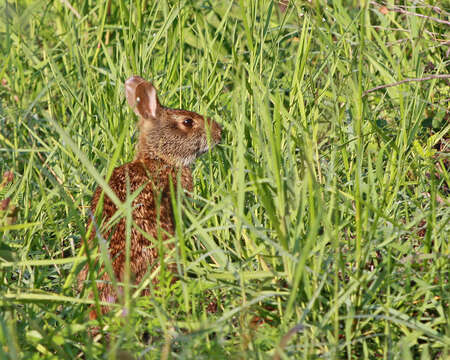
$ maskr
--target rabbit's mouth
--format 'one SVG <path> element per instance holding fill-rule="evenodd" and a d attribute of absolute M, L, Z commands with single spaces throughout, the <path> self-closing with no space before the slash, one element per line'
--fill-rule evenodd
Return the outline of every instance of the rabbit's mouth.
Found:
<path fill-rule="evenodd" d="M 211 144 L 208 144 L 208 142 L 206 138 L 202 138 L 198 145 L 197 156 L 200 156 L 209 151 L 213 148 L 215 144 L 213 141 L 213 139 L 211 139 Z"/>
<path fill-rule="evenodd" d="M 208 144 L 202 144 L 197 151 L 197 157 L 198 157 L 208 152 L 212 147 L 213 146 L 208 146 Z"/>
<path fill-rule="evenodd" d="M 207 146 L 203 147 L 202 147 L 198 150 L 197 155 L 198 156 L 200 156 L 204 154 L 209 151 L 209 147 Z"/>

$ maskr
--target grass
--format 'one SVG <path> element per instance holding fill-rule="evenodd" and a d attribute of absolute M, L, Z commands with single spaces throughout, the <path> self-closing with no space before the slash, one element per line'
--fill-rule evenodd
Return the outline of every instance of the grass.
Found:
<path fill-rule="evenodd" d="M 1 210 L 0 217 L 0 359 L 83 358 L 202 359 L 246 358 L 251 359 L 444 359 L 450 352 L 449 297 L 449 93 L 448 78 L 423 78 L 449 72 L 448 33 L 449 1 L 415 1 L 382 7 L 367 1 L 292 1 L 284 13 L 276 3 L 267 1 L 142 1 L 54 1 L 4 1 L 0 3 L 0 174 L 6 174 L 0 189 Z M 174 198 L 177 250 L 170 255 L 178 264 L 183 279 L 172 285 L 163 278 L 151 298 L 136 297 L 132 287 L 126 302 L 97 321 L 88 321 L 89 304 L 96 301 L 77 291 L 76 275 L 86 260 L 81 251 L 90 199 L 97 184 L 101 184 L 114 167 L 133 159 L 136 138 L 136 118 L 125 103 L 123 83 L 133 73 L 152 80 L 159 90 L 162 104 L 213 116 L 225 129 L 222 144 L 196 162 L 194 169 L 195 189 L 190 199 Z M 420 79 L 366 93 L 370 89 L 411 78 Z M 93 325 L 103 329 L 95 343 L 87 333 Z M 205 310 L 216 303 L 216 313 Z"/>

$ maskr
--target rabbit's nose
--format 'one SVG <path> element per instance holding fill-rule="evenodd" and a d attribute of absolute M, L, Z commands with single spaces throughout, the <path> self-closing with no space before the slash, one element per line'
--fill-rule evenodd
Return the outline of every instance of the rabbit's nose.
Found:
<path fill-rule="evenodd" d="M 208 118 L 208 123 L 211 133 L 211 135 L 214 140 L 216 144 L 220 142 L 221 138 L 222 129 L 220 125 L 212 119 Z"/>

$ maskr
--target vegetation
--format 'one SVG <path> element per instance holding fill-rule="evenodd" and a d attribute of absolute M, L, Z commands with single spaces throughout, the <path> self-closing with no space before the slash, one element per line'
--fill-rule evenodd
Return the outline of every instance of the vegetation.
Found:
<path fill-rule="evenodd" d="M 446 0 L 388 1 L 291 1 L 288 6 L 271 1 L 59 1 L 3 0 L 0 4 L 0 176 L 4 176 L 0 188 L 0 359 L 37 358 L 247 359 L 444 359 L 450 352 L 449 297 L 449 78 L 450 56 L 448 45 L 450 3 Z M 125 102 L 123 83 L 133 73 L 153 81 L 164 104 L 213 116 L 224 128 L 222 144 L 194 165 L 195 192 L 173 199 L 177 224 L 176 250 L 160 262 L 177 261 L 181 281 L 163 278 L 150 299 L 139 297 L 132 286 L 126 302 L 96 321 L 89 321 L 89 305 L 97 300 L 77 291 L 76 276 L 87 259 L 81 253 L 92 192 L 115 167 L 133 159 L 137 119 Z M 88 334 L 95 326 L 101 329 L 95 341 Z M 159 276 L 155 267 L 148 276 Z M 123 217 L 131 208 L 124 204 Z"/>

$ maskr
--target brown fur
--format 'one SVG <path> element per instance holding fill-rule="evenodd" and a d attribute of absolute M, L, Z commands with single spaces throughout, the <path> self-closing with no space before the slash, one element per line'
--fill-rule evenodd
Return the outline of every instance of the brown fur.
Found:
<path fill-rule="evenodd" d="M 131 277 L 137 285 L 144 276 L 158 261 L 157 243 L 153 243 L 147 238 L 158 239 L 158 228 L 163 241 L 174 234 L 174 222 L 171 201 L 170 184 L 172 180 L 173 189 L 177 189 L 177 179 L 181 181 L 181 188 L 192 191 L 193 185 L 192 175 L 189 166 L 196 158 L 220 141 L 221 129 L 219 125 L 210 119 L 205 120 L 201 115 L 188 111 L 165 108 L 160 105 L 153 85 L 139 77 L 134 76 L 127 80 L 125 84 L 127 101 L 140 118 L 139 125 L 140 133 L 135 161 L 116 167 L 108 183 L 121 202 L 126 201 L 127 191 L 131 194 L 144 185 L 144 188 L 132 202 L 133 212 L 132 216 L 136 226 L 149 235 L 145 236 L 133 226 L 131 231 L 130 264 Z M 103 239 L 109 240 L 109 253 L 116 279 L 120 282 L 124 281 L 125 262 L 126 224 L 125 218 L 121 218 L 118 223 L 107 230 L 102 230 Z M 106 271 L 97 285 L 101 302 L 116 302 L 119 294 L 116 294 Z M 117 209 L 112 200 L 105 195 L 102 216 L 104 224 L 116 213 Z M 80 291 L 88 275 L 89 269 L 87 264 L 78 276 Z M 102 191 L 98 186 L 92 200 L 91 209 L 94 214 Z M 92 245 L 95 233 L 93 229 L 88 243 Z M 186 119 L 192 119 L 192 125 L 184 123 Z M 210 138 L 209 142 L 205 127 L 209 128 Z M 96 313 L 92 310 L 90 318 L 96 318 Z M 106 312 L 108 308 L 102 308 L 102 312 Z M 148 289 L 143 293 L 148 296 Z M 92 221 L 88 220 L 88 228 Z"/>

